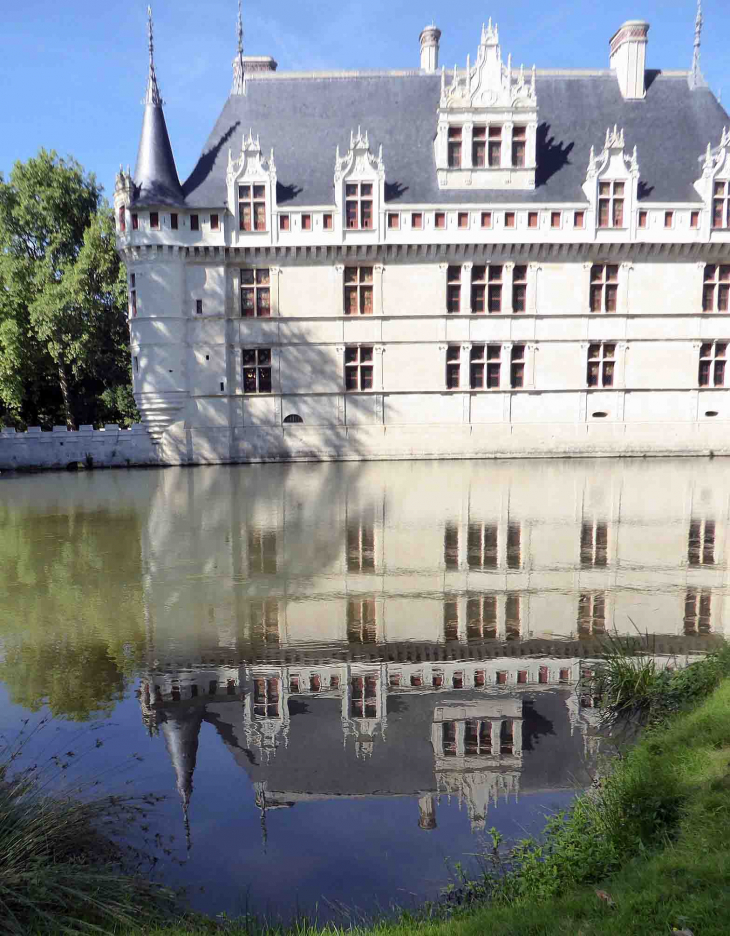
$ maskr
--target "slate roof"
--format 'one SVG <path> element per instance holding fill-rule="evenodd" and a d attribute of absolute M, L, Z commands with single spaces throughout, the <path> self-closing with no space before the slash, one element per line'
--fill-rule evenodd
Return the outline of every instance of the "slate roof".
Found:
<path fill-rule="evenodd" d="M 348 151 L 350 130 L 367 130 L 374 154 L 382 142 L 386 172 L 386 200 L 392 204 L 537 203 L 586 202 L 582 190 L 591 144 L 600 152 L 608 126 L 624 127 L 627 150 L 637 146 L 640 171 L 640 197 L 647 202 L 699 202 L 694 186 L 708 142 L 718 145 L 722 129 L 730 119 L 709 88 L 690 89 L 685 73 L 670 75 L 647 71 L 648 91 L 644 101 L 623 101 L 615 75 L 608 72 L 591 74 L 562 72 L 538 74 L 536 84 L 538 107 L 538 167 L 535 191 L 471 190 L 441 191 L 437 184 L 433 150 L 441 74 L 407 73 L 360 73 L 354 75 L 291 77 L 280 75 L 249 79 L 245 96 L 230 96 L 192 173 L 182 187 L 189 207 L 219 207 L 226 203 L 225 180 L 229 148 L 238 156 L 243 131 L 258 134 L 265 154 L 275 148 L 279 202 L 296 206 L 332 205 L 335 150 Z"/>
<path fill-rule="evenodd" d="M 240 707 L 224 703 L 209 703 L 205 708 L 204 720 L 213 726 L 235 759 L 252 781 L 267 781 L 268 790 L 283 793 L 333 796 L 358 795 L 412 795 L 420 791 L 436 790 L 434 754 L 431 733 L 435 707 L 450 703 L 479 702 L 517 698 L 524 699 L 523 748 L 525 755 L 520 773 L 520 789 L 524 793 L 551 788 L 566 789 L 586 776 L 581 732 L 571 732 L 565 701 L 571 690 L 554 689 L 550 691 L 510 695 L 459 690 L 454 692 L 388 695 L 387 743 L 377 734 L 371 754 L 365 760 L 355 758 L 352 740 L 343 745 L 341 700 L 322 697 L 290 700 L 291 721 L 287 744 L 280 744 L 270 758 L 261 759 L 257 748 L 249 749 L 244 732 Z M 176 711 L 175 718 L 181 723 L 183 719 L 193 717 Z M 293 702 L 300 711 L 292 712 Z"/>
<path fill-rule="evenodd" d="M 135 204 L 165 205 L 178 206 L 183 204 L 183 195 L 178 176 L 162 106 L 158 104 L 147 103 L 145 107 L 142 130 L 134 175 L 134 179 L 137 190 L 134 200 Z"/>

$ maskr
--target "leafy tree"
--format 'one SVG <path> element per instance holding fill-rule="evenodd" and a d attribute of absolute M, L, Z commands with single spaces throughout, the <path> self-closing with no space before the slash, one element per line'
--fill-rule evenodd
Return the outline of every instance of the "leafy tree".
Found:
<path fill-rule="evenodd" d="M 19 424 L 34 422 L 53 424 L 61 413 L 68 428 L 74 428 L 79 417 L 88 422 L 117 420 L 127 425 L 137 417 L 131 393 L 131 378 L 128 349 L 126 278 L 114 248 L 115 234 L 112 213 L 102 199 L 102 188 L 73 158 L 61 159 L 55 152 L 39 151 L 37 157 L 15 164 L 7 184 L 0 175 L 0 403 L 8 421 Z"/>

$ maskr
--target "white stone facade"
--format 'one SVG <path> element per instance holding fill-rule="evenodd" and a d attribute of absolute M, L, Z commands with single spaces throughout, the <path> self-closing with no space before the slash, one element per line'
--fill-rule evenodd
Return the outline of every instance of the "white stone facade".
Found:
<path fill-rule="evenodd" d="M 208 208 L 135 204 L 132 176 L 120 174 L 115 197 L 119 250 L 129 273 L 131 346 L 135 396 L 162 463 L 527 455 L 730 454 L 730 366 L 723 363 L 730 346 L 730 223 L 720 187 L 730 190 L 730 134 L 697 153 L 697 179 L 688 179 L 702 201 L 644 202 L 640 197 L 642 155 L 619 125 L 595 141 L 576 202 L 525 201 L 520 194 L 535 187 L 536 131 L 540 102 L 534 83 L 549 72 L 519 72 L 503 62 L 492 24 L 483 30 L 476 65 L 442 76 L 441 99 L 434 117 L 433 174 L 442 190 L 484 190 L 482 201 L 401 204 L 387 196 L 388 151 L 371 151 L 367 127 L 351 128 L 349 151 L 332 153 L 332 202 L 325 205 L 278 200 L 277 162 L 254 126 L 229 139 L 226 201 Z M 475 143 L 474 126 L 482 127 L 486 146 L 493 120 L 500 126 L 501 169 L 473 166 L 488 159 Z M 260 83 L 303 80 L 308 76 L 253 71 L 245 80 L 249 97 Z M 629 28 L 614 68 L 637 67 Z M 640 97 L 636 77 L 616 75 L 624 97 Z M 449 152 L 449 127 L 459 125 L 459 158 Z M 524 121 L 524 149 L 515 149 L 513 128 Z M 432 80 L 430 64 L 412 80 Z M 245 316 L 245 301 L 265 315 Z M 369 224 L 362 223 L 362 200 L 368 201 Z M 644 55 L 647 25 L 636 39 Z"/>

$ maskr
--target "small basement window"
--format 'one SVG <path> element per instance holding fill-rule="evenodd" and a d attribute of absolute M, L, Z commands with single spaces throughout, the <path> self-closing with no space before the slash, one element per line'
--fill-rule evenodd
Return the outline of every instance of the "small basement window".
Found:
<path fill-rule="evenodd" d="M 708 417 L 714 417 L 718 416 L 718 411 L 710 410 L 709 410 L 705 412 L 705 416 Z"/>
<path fill-rule="evenodd" d="M 283 423 L 288 424 L 302 424 L 304 421 L 302 417 L 297 414 L 290 414 L 283 419 Z"/>
<path fill-rule="evenodd" d="M 608 413 L 603 411 L 596 411 L 591 414 L 593 418 L 606 418 L 608 415 Z"/>

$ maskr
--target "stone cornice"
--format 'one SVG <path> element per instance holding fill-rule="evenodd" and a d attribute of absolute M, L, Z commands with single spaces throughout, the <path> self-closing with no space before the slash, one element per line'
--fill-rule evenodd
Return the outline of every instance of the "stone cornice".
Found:
<path fill-rule="evenodd" d="M 147 245 L 119 247 L 119 251 L 125 263 L 152 261 L 224 262 L 230 264 L 272 264 L 299 262 L 311 264 L 369 262 L 373 263 L 414 262 L 512 262 L 517 263 L 544 262 L 548 263 L 601 261 L 618 263 L 625 262 L 664 261 L 730 262 L 730 243 L 647 243 L 643 242 L 621 243 L 542 243 L 434 244 L 407 244 L 315 245 L 239 247 L 205 246 L 196 247 Z"/>

